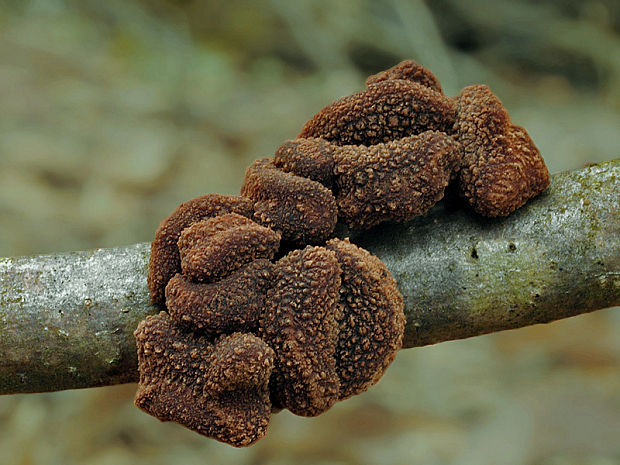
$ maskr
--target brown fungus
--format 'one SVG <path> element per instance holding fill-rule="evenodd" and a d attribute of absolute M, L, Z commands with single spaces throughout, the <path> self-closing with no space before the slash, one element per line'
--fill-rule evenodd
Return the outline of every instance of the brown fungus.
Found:
<path fill-rule="evenodd" d="M 246 196 L 254 202 L 254 219 L 263 225 L 282 233 L 282 240 L 300 244 L 319 243 L 330 237 L 337 222 L 337 211 L 335 199 L 329 190 L 319 182 L 281 171 L 267 157 L 256 161 L 247 169 L 244 183 L 241 190 L 241 195 Z"/>
<path fill-rule="evenodd" d="M 382 81 L 400 79 L 415 82 L 441 93 L 442 89 L 439 81 L 433 73 L 428 69 L 412 60 L 405 60 L 394 66 L 377 74 L 368 77 L 366 81 L 366 85 L 375 84 Z"/>
<path fill-rule="evenodd" d="M 334 170 L 337 202 L 340 218 L 351 227 L 365 230 L 386 220 L 403 221 L 424 213 L 440 200 L 460 163 L 461 154 L 460 145 L 444 133 L 433 131 L 427 131 L 421 134 L 367 147 L 361 146 L 342 146 L 336 153 Z"/>
<path fill-rule="evenodd" d="M 346 240 L 333 239 L 327 242 L 326 247 L 310 247 L 292 252 L 277 262 L 278 270 L 273 287 L 268 291 L 264 316 L 260 321 L 259 334 L 276 352 L 274 372 L 270 381 L 271 396 L 275 407 L 286 408 L 298 415 L 309 416 L 317 415 L 329 409 L 336 400 L 342 400 L 365 391 L 379 380 L 401 347 L 405 323 L 402 297 L 393 278 L 383 263 L 376 257 Z"/>
<path fill-rule="evenodd" d="M 273 280 L 276 265 L 265 259 L 259 259 L 248 264 L 218 282 L 208 284 L 191 282 L 185 275 L 178 274 L 170 280 L 166 288 L 166 306 L 172 318 L 179 324 L 189 329 L 203 331 L 209 334 L 230 333 L 236 331 L 251 332 L 256 330 L 265 304 L 265 295 Z"/>
<path fill-rule="evenodd" d="M 444 191 L 458 170 L 462 153 L 460 146 L 452 137 L 438 131 L 427 131 L 421 134 L 370 146 L 359 146 L 353 145 L 337 146 L 320 139 L 298 139 L 286 142 L 276 151 L 275 164 L 285 170 L 300 176 L 320 177 L 327 184 L 323 160 L 330 159 L 333 166 L 331 183 L 336 199 L 339 218 L 353 228 L 366 229 L 387 220 L 403 221 L 424 213 L 443 197 Z"/>
<path fill-rule="evenodd" d="M 183 230 L 178 241 L 178 245 L 181 258 L 181 265 L 184 275 L 195 281 L 210 282 L 224 277 L 251 261 L 262 258 L 272 259 L 279 248 L 281 234 L 260 225 L 250 219 L 235 213 L 229 213 L 224 215 L 202 220 Z"/>
<path fill-rule="evenodd" d="M 136 330 L 140 375 L 136 405 L 163 420 L 175 420 L 199 432 L 237 446 L 249 445 L 264 435 L 272 409 L 287 408 L 297 415 L 314 416 L 328 410 L 335 402 L 363 392 L 379 380 L 401 346 L 405 324 L 403 299 L 389 271 L 378 258 L 345 240 L 331 239 L 322 247 L 309 247 L 289 253 L 274 264 L 270 261 L 278 250 L 281 237 L 289 246 L 323 242 L 331 236 L 338 216 L 354 228 L 367 228 L 386 220 L 404 220 L 423 213 L 442 197 L 448 183 L 457 178 L 463 195 L 477 212 L 489 216 L 506 215 L 546 188 L 549 181 L 544 161 L 525 130 L 513 124 L 501 103 L 486 86 L 469 86 L 455 100 L 442 95 L 440 83 L 427 69 L 409 60 L 367 79 L 367 89 L 328 105 L 304 126 L 299 139 L 285 142 L 276 152 L 273 160 L 261 159 L 248 168 L 240 197 L 209 195 L 183 204 L 159 227 L 153 247 L 148 283 L 153 301 L 161 303 L 165 294 L 169 312 L 146 318 Z"/>
<path fill-rule="evenodd" d="M 336 353 L 336 368 L 340 381 L 339 401 L 365 391 L 379 380 L 396 355 L 397 351 L 401 348 L 405 325 L 404 306 L 403 299 L 391 274 L 381 260 L 367 251 L 352 244 L 347 240 L 334 239 L 327 242 L 326 248 L 335 253 L 342 271 L 341 277 L 340 298 L 342 313 L 339 323 L 339 332 Z"/>
<path fill-rule="evenodd" d="M 174 324 L 167 313 L 161 312 L 142 321 L 135 332 L 138 349 L 138 362 L 140 377 L 135 403 L 139 407 L 162 421 L 175 421 L 201 434 L 238 447 L 251 445 L 265 435 L 271 414 L 268 385 L 274 362 L 274 351 L 260 339 L 250 334 L 236 333 L 222 337 L 213 344 L 206 339 L 183 331 Z"/>
<path fill-rule="evenodd" d="M 275 369 L 269 385 L 275 407 L 283 407 L 298 415 L 315 416 L 329 409 L 339 397 L 339 380 L 335 365 L 335 353 L 338 336 L 338 304 L 341 271 L 334 253 L 323 248 L 309 246 L 301 250 L 293 251 L 278 261 L 278 269 L 273 288 L 268 291 L 266 313 L 261 320 L 259 334 L 276 352 Z"/>
<path fill-rule="evenodd" d="M 300 138 L 292 140 L 288 140 L 277 149 L 275 153 L 273 162 L 276 167 L 287 173 L 292 173 L 298 176 L 316 181 L 329 188 L 332 188 L 332 181 L 334 166 L 334 160 L 333 155 L 334 149 L 334 145 L 323 139 L 317 138 L 309 138 L 307 139 Z"/>
<path fill-rule="evenodd" d="M 155 238 L 152 244 L 148 276 L 148 283 L 151 299 L 154 303 L 163 304 L 165 300 L 165 287 L 169 280 L 177 273 L 181 272 L 181 262 L 177 242 L 182 231 L 189 226 L 203 219 L 229 213 L 236 213 L 251 218 L 253 213 L 253 202 L 245 197 L 214 194 L 208 194 L 183 203 L 177 207 L 171 215 L 162 221 L 155 234 Z"/>
<path fill-rule="evenodd" d="M 486 85 L 473 85 L 463 89 L 458 98 L 458 112 L 456 122 L 454 126 L 455 136 L 462 146 L 464 154 L 459 180 L 460 189 L 462 194 L 475 211 L 482 215 L 491 217 L 507 215 L 521 206 L 528 200 L 544 191 L 549 184 L 548 170 L 539 152 L 525 129 L 513 124 L 501 102 Z"/>
<path fill-rule="evenodd" d="M 369 84 L 366 90 L 348 96 L 334 102 L 324 108 L 305 124 L 298 138 L 322 138 L 338 145 L 372 145 L 414 135 L 429 130 L 435 130 L 451 133 L 456 116 L 456 105 L 453 99 L 446 97 L 441 93 L 417 82 L 390 79 Z"/>

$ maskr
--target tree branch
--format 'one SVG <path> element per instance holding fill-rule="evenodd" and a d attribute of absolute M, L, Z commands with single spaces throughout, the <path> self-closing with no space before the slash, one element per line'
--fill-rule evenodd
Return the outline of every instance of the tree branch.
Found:
<path fill-rule="evenodd" d="M 507 218 L 488 220 L 461 209 L 451 211 L 441 206 L 407 224 L 382 226 L 355 236 L 351 239 L 380 257 L 394 275 L 404 296 L 407 325 L 404 347 L 413 347 L 546 322 L 620 304 L 620 159 L 572 172 L 555 175 L 547 192 Z M 146 283 L 150 244 L 144 243 L 125 247 L 42 256 L 0 259 L 0 394 L 49 391 L 133 382 L 137 380 L 135 344 L 132 333 L 139 320 L 160 310 L 150 303 Z"/>

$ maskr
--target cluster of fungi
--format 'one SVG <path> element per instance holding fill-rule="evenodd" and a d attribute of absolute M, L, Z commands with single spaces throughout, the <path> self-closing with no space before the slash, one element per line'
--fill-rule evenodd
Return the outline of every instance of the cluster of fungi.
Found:
<path fill-rule="evenodd" d="M 379 380 L 401 346 L 405 324 L 403 300 L 389 271 L 379 259 L 348 241 L 333 237 L 338 220 L 354 229 L 366 229 L 388 220 L 404 221 L 427 211 L 443 197 L 446 187 L 452 183 L 475 212 L 488 217 L 505 216 L 544 190 L 549 182 L 547 167 L 525 129 L 513 124 L 498 98 L 484 85 L 466 86 L 456 98 L 446 97 L 432 72 L 410 60 L 369 78 L 366 89 L 328 105 L 306 123 L 298 137 L 279 146 L 273 158 L 259 159 L 248 168 L 240 196 L 208 194 L 183 203 L 161 223 L 152 246 L 148 283 L 152 300 L 168 310 L 146 318 L 136 329 L 140 378 L 135 404 L 163 421 L 176 421 L 202 434 L 236 446 L 249 446 L 265 435 L 272 412 L 285 408 L 300 416 L 317 416 L 337 402 L 363 392 Z"/>

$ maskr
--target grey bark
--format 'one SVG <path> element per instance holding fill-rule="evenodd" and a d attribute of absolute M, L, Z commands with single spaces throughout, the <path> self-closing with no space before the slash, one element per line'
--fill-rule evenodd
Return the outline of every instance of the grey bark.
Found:
<path fill-rule="evenodd" d="M 507 218 L 484 219 L 466 210 L 443 205 L 407 224 L 382 226 L 355 236 L 351 239 L 380 257 L 394 275 L 404 296 L 407 323 L 404 347 L 408 348 L 551 321 L 620 304 L 620 163 L 619 159 L 572 172 L 553 175 L 550 188 L 541 196 Z M 137 381 L 136 350 L 132 333 L 140 319 L 160 310 L 150 303 L 146 283 L 150 244 L 144 243 L 131 246 L 42 256 L 0 259 L 0 394 L 50 391 L 107 385 Z"/>

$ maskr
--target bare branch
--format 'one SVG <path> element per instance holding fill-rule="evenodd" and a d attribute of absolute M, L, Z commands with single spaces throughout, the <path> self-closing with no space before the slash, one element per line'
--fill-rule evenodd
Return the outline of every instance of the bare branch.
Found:
<path fill-rule="evenodd" d="M 465 210 L 450 210 L 439 206 L 428 214 L 407 224 L 382 226 L 354 237 L 353 241 L 379 255 L 394 275 L 405 298 L 407 320 L 405 347 L 413 347 L 556 320 L 620 304 L 620 163 L 619 159 L 570 173 L 556 174 L 547 192 L 507 218 L 491 220 L 481 218 Z M 0 394 L 49 391 L 116 384 L 137 381 L 135 342 L 132 333 L 139 320 L 160 310 L 150 303 L 146 283 L 150 244 L 145 243 L 124 247 L 41 256 L 0 259 Z"/>

